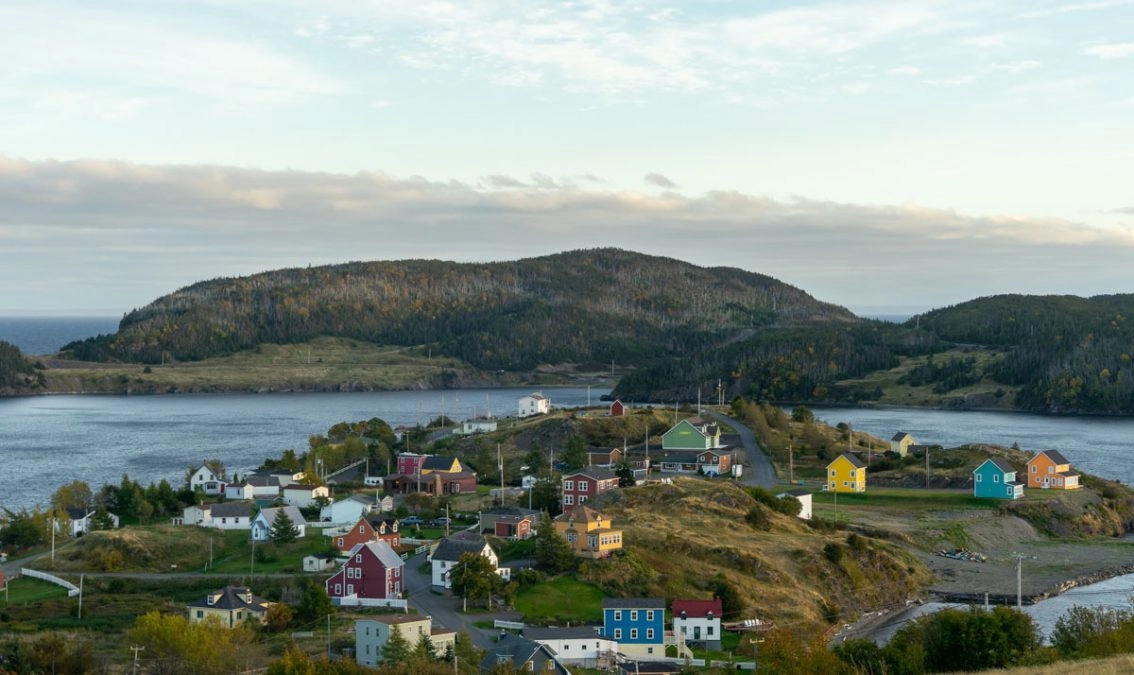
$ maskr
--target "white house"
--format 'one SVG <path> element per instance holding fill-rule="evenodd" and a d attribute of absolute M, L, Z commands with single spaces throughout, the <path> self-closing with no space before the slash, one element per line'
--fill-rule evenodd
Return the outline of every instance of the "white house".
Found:
<path fill-rule="evenodd" d="M 376 667 L 382 663 L 382 651 L 390 637 L 391 631 L 397 630 L 413 649 L 422 636 L 427 636 L 439 655 L 444 654 L 448 647 L 455 646 L 456 632 L 433 625 L 431 617 L 426 616 L 399 614 L 391 614 L 356 620 L 356 641 L 355 656 L 358 663 L 364 666 Z"/>
<path fill-rule="evenodd" d="M 98 510 L 92 508 L 80 509 L 69 508 L 66 510 L 70 521 L 70 532 L 72 536 L 78 536 L 88 533 L 92 530 L 92 521 Z M 108 512 L 107 516 L 112 528 L 116 529 L 120 526 L 119 516 Z"/>
<path fill-rule="evenodd" d="M 332 570 L 336 567 L 336 559 L 328 553 L 321 552 L 305 556 L 303 559 L 303 570 L 306 572 L 322 572 Z"/>
<path fill-rule="evenodd" d="M 282 497 L 285 503 L 300 508 L 306 508 L 315 505 L 317 499 L 322 498 L 329 500 L 330 496 L 329 490 L 326 486 L 305 484 L 297 484 L 293 483 L 282 488 Z"/>
<path fill-rule="evenodd" d="M 252 487 L 254 499 L 274 499 L 280 496 L 280 478 L 274 475 L 267 476 L 261 475 L 246 475 L 243 481 Z"/>
<path fill-rule="evenodd" d="M 798 515 L 799 518 L 809 520 L 812 518 L 812 495 L 807 490 L 801 489 L 793 489 L 777 494 L 777 498 L 783 499 L 789 497 L 797 499 L 801 504 L 801 509 Z"/>
<path fill-rule="evenodd" d="M 550 648 L 555 654 L 558 660 L 565 665 L 583 668 L 597 669 L 613 664 L 618 647 L 618 641 L 600 634 L 600 627 L 584 625 L 580 626 L 544 628 L 531 627 L 523 629 L 523 637 Z"/>
<path fill-rule="evenodd" d="M 206 465 L 202 464 L 190 477 L 189 485 L 191 490 L 196 491 L 199 487 L 206 495 L 213 496 L 219 496 L 224 492 L 225 482 L 222 476 L 219 476 Z"/>
<path fill-rule="evenodd" d="M 254 491 L 253 486 L 244 481 L 226 484 L 224 490 L 224 495 L 227 500 L 252 500 L 254 497 Z"/>
<path fill-rule="evenodd" d="M 251 528 L 251 522 L 254 511 L 254 503 L 241 501 L 209 505 L 205 505 L 204 522 L 194 523 L 209 527 L 224 530 L 247 530 Z M 193 522 L 186 518 L 185 523 Z"/>
<path fill-rule="evenodd" d="M 673 627 L 674 635 L 680 635 L 684 642 L 701 644 L 707 649 L 720 651 L 722 603 L 718 597 L 711 600 L 673 600 L 672 605 Z"/>
<path fill-rule="evenodd" d="M 545 414 L 551 411 L 551 400 L 540 393 L 534 393 L 520 398 L 518 404 L 518 416 L 522 418 L 539 414 Z"/>
<path fill-rule="evenodd" d="M 375 498 L 365 493 L 358 493 L 323 507 L 320 512 L 320 520 L 334 525 L 349 524 L 354 524 L 364 515 L 370 513 L 375 510 L 376 504 Z"/>
<path fill-rule="evenodd" d="M 266 541 L 270 539 L 273 525 L 281 513 L 285 513 L 297 529 L 299 538 L 303 538 L 305 534 L 305 520 L 297 507 L 292 505 L 280 507 L 265 508 L 253 519 L 251 527 L 251 538 L 256 541 Z"/>
<path fill-rule="evenodd" d="M 466 553 L 477 553 L 487 558 L 500 576 L 506 580 L 510 580 L 511 568 L 500 568 L 497 554 L 482 536 L 467 532 L 460 532 L 442 540 L 430 557 L 432 568 L 432 585 L 451 589 L 451 572 L 457 565 L 461 556 Z"/>

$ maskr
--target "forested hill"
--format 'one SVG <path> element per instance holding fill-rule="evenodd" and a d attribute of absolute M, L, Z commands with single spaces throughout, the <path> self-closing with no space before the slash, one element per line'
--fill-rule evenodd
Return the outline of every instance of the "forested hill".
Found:
<path fill-rule="evenodd" d="M 274 271 L 241 278 L 214 279 L 183 288 L 125 316 L 117 333 L 69 344 L 63 349 L 78 359 L 154 363 L 166 360 L 197 360 L 250 348 L 262 343 L 295 343 L 326 335 L 348 337 L 386 345 L 428 345 L 434 353 L 457 357 L 481 369 L 524 371 L 546 363 L 612 362 L 641 368 L 662 358 L 698 353 L 770 326 L 789 327 L 814 322 L 857 323 L 858 319 L 846 309 L 818 301 L 802 291 L 769 277 L 732 268 L 702 268 L 681 261 L 613 249 L 576 251 L 517 261 L 476 264 L 428 260 L 365 262 Z"/>
<path fill-rule="evenodd" d="M 33 367 L 24 357 L 18 348 L 7 342 L 0 340 L 0 393 L 23 393 L 35 390 L 42 383 Z"/>
<path fill-rule="evenodd" d="M 1018 408 L 1051 412 L 1134 414 L 1134 373 L 1131 362 L 1134 350 L 1134 294 L 1090 297 L 1004 295 L 982 298 L 930 312 L 910 321 L 907 326 L 917 325 L 948 341 L 997 347 L 1006 350 L 1004 357 L 987 367 L 987 375 L 1007 385 L 1020 387 L 1015 401 Z"/>

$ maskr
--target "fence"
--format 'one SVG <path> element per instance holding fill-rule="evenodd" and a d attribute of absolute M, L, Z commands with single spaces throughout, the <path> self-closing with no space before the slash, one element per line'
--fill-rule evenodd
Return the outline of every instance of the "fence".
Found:
<path fill-rule="evenodd" d="M 394 598 L 382 599 L 360 598 L 356 596 L 347 596 L 342 598 L 332 599 L 335 605 L 346 607 L 390 607 L 404 610 L 408 610 L 408 601 L 404 599 L 398 599 Z"/>
<path fill-rule="evenodd" d="M 70 582 L 50 574 L 27 568 L 22 568 L 23 575 L 52 583 L 68 589 L 68 597 L 74 597 L 80 594 L 79 588 Z"/>

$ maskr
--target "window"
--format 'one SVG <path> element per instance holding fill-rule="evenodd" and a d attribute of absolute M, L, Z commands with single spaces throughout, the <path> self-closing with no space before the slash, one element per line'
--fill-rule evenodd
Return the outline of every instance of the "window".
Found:
<path fill-rule="evenodd" d="M 646 612 L 646 620 L 650 622 L 654 621 L 654 611 L 650 610 Z"/>
<path fill-rule="evenodd" d="M 343 537 L 339 537 L 338 540 L 338 545 L 341 549 L 345 545 Z"/>
<path fill-rule="evenodd" d="M 335 586 L 335 592 L 334 594 L 339 597 L 342 593 L 342 584 L 340 583 L 336 583 Z"/>
<path fill-rule="evenodd" d="M 359 532 L 360 534 L 364 534 L 364 527 L 365 526 L 361 525 L 359 527 Z"/>
<path fill-rule="evenodd" d="M 1048 473 L 1050 474 L 1054 473 L 1054 467 L 1049 465 L 1047 468 L 1048 468 Z"/>
<path fill-rule="evenodd" d="M 647 649 L 647 653 L 649 654 L 653 654 L 654 652 L 654 648 L 652 647 L 648 647 Z"/>
<path fill-rule="evenodd" d="M 622 630 L 620 629 L 615 629 L 614 632 L 614 639 L 617 640 L 621 640 L 622 635 Z"/>
<path fill-rule="evenodd" d="M 573 495 L 569 494 L 565 494 L 564 497 L 564 504 L 568 506 L 573 505 Z"/>
<path fill-rule="evenodd" d="M 630 640 L 634 640 L 638 639 L 638 629 L 634 628 L 630 630 Z"/>
<path fill-rule="evenodd" d="M 982 475 L 978 473 L 975 477 L 975 482 L 979 483 L 982 482 Z"/>
<path fill-rule="evenodd" d="M 566 491 L 574 491 L 574 481 L 570 480 L 564 481 L 563 489 Z"/>
<path fill-rule="evenodd" d="M 235 619 L 239 620 L 243 618 L 243 614 L 242 611 L 238 610 L 235 615 Z"/>
<path fill-rule="evenodd" d="M 622 612 L 619 610 L 614 610 L 613 615 L 613 620 L 616 621 L 621 621 L 622 619 Z"/>
<path fill-rule="evenodd" d="M 204 613 L 203 610 L 197 610 L 196 615 L 197 618 L 200 619 L 204 617 Z"/>
<path fill-rule="evenodd" d="M 587 495 L 580 495 L 579 498 L 579 504 L 581 504 L 585 503 L 587 499 Z"/>
<path fill-rule="evenodd" d="M 1036 465 L 1032 465 L 1030 468 L 1030 469 L 1032 473 L 1036 473 L 1037 471 L 1037 467 Z"/>
<path fill-rule="evenodd" d="M 652 641 L 654 638 L 654 629 L 647 629 L 646 635 L 647 639 L 648 640 Z"/>
<path fill-rule="evenodd" d="M 998 474 L 994 474 L 993 477 L 993 482 L 999 483 L 999 478 L 1000 478 Z"/>
<path fill-rule="evenodd" d="M 638 613 L 635 609 L 630 612 L 630 621 L 637 621 L 638 619 Z"/>
<path fill-rule="evenodd" d="M 361 563 L 362 556 L 360 552 L 359 554 L 356 554 L 355 558 L 355 562 Z"/>
<path fill-rule="evenodd" d="M 837 475 L 835 470 L 831 470 L 830 472 L 830 476 L 832 477 L 836 477 L 836 475 Z"/>
<path fill-rule="evenodd" d="M 578 483 L 578 488 L 577 488 L 579 492 L 584 492 L 584 493 L 589 491 L 589 484 L 585 481 L 580 480 Z"/>

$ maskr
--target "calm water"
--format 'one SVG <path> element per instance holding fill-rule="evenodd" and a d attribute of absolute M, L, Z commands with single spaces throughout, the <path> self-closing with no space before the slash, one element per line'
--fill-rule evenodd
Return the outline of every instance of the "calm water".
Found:
<path fill-rule="evenodd" d="M 117 330 L 120 317 L 22 317 L 0 316 L 0 339 L 15 345 L 26 355 L 44 355 L 54 353 L 67 343 L 105 333 L 111 333 Z"/>
<path fill-rule="evenodd" d="M 846 422 L 852 429 L 864 431 L 888 441 L 898 431 L 910 433 L 918 443 L 940 445 L 946 448 L 956 447 L 967 443 L 983 443 L 1011 446 L 1014 442 L 1027 451 L 1058 449 L 1073 465 L 1089 473 L 1134 485 L 1134 418 L 1070 417 L 1043 416 L 1014 413 L 971 412 L 912 409 L 889 409 L 813 408 L 815 416 L 831 424 Z"/>
<path fill-rule="evenodd" d="M 443 413 L 457 420 L 489 412 L 498 417 L 515 415 L 519 397 L 532 393 L 531 389 L 468 390 L 355 393 L 179 395 L 149 396 L 48 396 L 0 399 L 0 453 L 5 469 L 0 474 L 0 507 L 19 508 L 46 503 L 56 487 L 79 478 L 95 488 L 120 480 L 123 472 L 144 484 L 166 479 L 176 486 L 183 481 L 186 468 L 217 457 L 230 469 L 242 472 L 260 465 L 265 458 L 278 457 L 284 449 L 307 450 L 309 436 L 325 433 L 334 423 L 380 417 L 392 426 L 424 424 Z M 589 399 L 587 387 L 544 389 L 555 408 L 585 406 Z M 608 389 L 592 388 L 589 395 L 595 406 Z"/>

